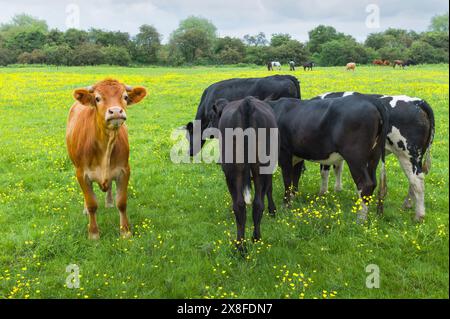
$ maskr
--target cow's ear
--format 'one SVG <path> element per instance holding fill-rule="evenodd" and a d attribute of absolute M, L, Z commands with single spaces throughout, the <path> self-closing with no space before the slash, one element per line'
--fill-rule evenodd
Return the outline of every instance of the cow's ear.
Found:
<path fill-rule="evenodd" d="M 74 98 L 79 102 L 84 105 L 87 106 L 95 106 L 94 97 L 95 96 L 86 89 L 76 89 L 73 93 Z"/>
<path fill-rule="evenodd" d="M 223 99 L 220 99 L 216 100 L 213 106 L 213 110 L 217 115 L 220 118 L 221 115 L 223 110 L 225 107 L 229 102 L 228 100 L 221 98 Z"/>
<path fill-rule="evenodd" d="M 147 91 L 144 87 L 138 86 L 137 87 L 133 87 L 131 91 L 128 92 L 128 105 L 130 105 L 138 103 L 147 95 Z"/>

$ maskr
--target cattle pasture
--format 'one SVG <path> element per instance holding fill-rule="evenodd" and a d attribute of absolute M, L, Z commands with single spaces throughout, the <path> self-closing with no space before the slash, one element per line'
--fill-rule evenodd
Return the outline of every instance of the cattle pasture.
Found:
<path fill-rule="evenodd" d="M 354 72 L 346 72 L 344 67 L 317 68 L 307 72 L 300 68 L 293 72 L 284 64 L 281 71 L 267 71 L 267 67 L 129 68 L 105 67 L 72 67 L 0 68 L 0 298 L 404 298 L 449 297 L 449 171 L 449 123 L 449 65 L 423 65 L 398 69 L 359 65 Z M 432 150 L 433 163 L 430 174 L 426 176 L 426 215 L 424 224 L 413 223 L 414 210 L 404 211 L 401 207 L 409 185 L 395 157 L 387 157 L 388 192 L 384 217 L 376 217 L 375 204 L 370 207 L 367 225 L 356 225 L 357 196 L 348 168 L 344 166 L 343 191 L 337 194 L 330 192 L 319 198 L 320 176 L 318 164 L 307 163 L 307 169 L 300 182 L 300 191 L 289 208 L 282 206 L 283 186 L 279 167 L 273 177 L 274 199 L 279 212 L 276 218 L 270 218 L 266 209 L 261 225 L 263 240 L 255 244 L 248 242 L 248 254 L 244 259 L 232 249 L 236 231 L 230 196 L 220 166 L 216 164 L 173 164 L 170 159 L 170 150 L 177 141 L 170 138 L 173 131 L 193 119 L 203 90 L 212 83 L 234 77 L 260 77 L 277 73 L 294 74 L 300 80 L 302 97 L 306 99 L 330 91 L 350 91 L 417 96 L 427 100 L 435 112 L 436 133 Z M 73 102 L 72 90 L 95 82 L 111 76 L 131 85 L 144 85 L 148 90 L 148 98 L 127 110 L 130 147 L 131 176 L 128 199 L 128 212 L 134 236 L 130 239 L 119 239 L 118 210 L 104 208 L 104 193 L 94 186 L 99 200 L 98 223 L 102 234 L 99 242 L 87 239 L 87 217 L 82 214 L 83 200 L 65 145 L 65 128 L 68 111 Z M 380 288 L 366 289 L 367 265 L 376 264 L 380 271 Z M 80 275 L 79 288 L 68 288 L 66 266 L 76 264 Z M 251 208 L 247 207 L 247 234 L 252 234 Z"/>

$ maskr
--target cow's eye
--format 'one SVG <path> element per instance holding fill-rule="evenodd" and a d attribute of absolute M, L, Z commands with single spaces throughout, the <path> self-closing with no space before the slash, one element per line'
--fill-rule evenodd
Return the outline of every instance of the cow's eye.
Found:
<path fill-rule="evenodd" d="M 129 98 L 126 94 L 124 97 L 125 101 L 128 101 Z"/>
<path fill-rule="evenodd" d="M 95 98 L 96 102 L 100 102 L 101 98 L 99 97 L 97 97 Z"/>

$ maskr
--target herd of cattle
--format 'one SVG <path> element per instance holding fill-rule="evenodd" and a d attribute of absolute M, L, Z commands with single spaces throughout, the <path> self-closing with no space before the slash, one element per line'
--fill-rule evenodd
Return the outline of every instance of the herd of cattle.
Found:
<path fill-rule="evenodd" d="M 299 80 L 292 75 L 275 75 L 261 78 L 236 78 L 218 82 L 211 85 L 203 92 L 194 121 L 185 126 L 191 156 L 197 155 L 204 144 L 203 133 L 212 126 L 222 132 L 226 129 L 261 130 L 278 129 L 278 163 L 281 169 L 284 186 L 284 200 L 287 205 L 298 188 L 299 180 L 307 161 L 319 163 L 322 182 L 320 194 L 327 192 L 330 168 L 333 164 L 336 177 L 335 191 L 341 190 L 343 161 L 347 163 L 362 202 L 358 220 L 363 221 L 367 218 L 368 206 L 377 184 L 376 168 L 381 159 L 381 173 L 378 197 L 378 209 L 381 214 L 386 188 L 385 155 L 392 153 L 397 157 L 409 183 L 409 189 L 404 202 L 405 207 L 410 208 L 415 204 L 415 217 L 419 222 L 425 216 L 424 195 L 424 176 L 431 168 L 430 150 L 434 134 L 434 116 L 431 107 L 422 99 L 403 95 L 397 96 L 343 92 L 326 93 L 309 100 L 302 100 Z M 127 106 L 141 101 L 147 95 L 144 87 L 130 87 L 115 80 L 108 79 L 87 88 L 74 90 L 75 103 L 70 110 L 67 128 L 66 139 L 69 155 L 76 169 L 76 176 L 84 194 L 85 213 L 89 215 L 88 237 L 94 239 L 100 238 L 96 219 L 97 201 L 91 184 L 97 182 L 102 191 L 106 192 L 106 206 L 113 207 L 112 182 L 117 182 L 116 205 L 120 212 L 120 225 L 121 235 L 127 237 L 131 234 L 126 211 L 127 203 L 127 188 L 130 172 L 128 160 L 129 148 L 125 123 Z M 254 162 L 245 157 L 243 162 L 222 162 L 221 164 L 232 200 L 236 219 L 238 248 L 242 249 L 246 219 L 246 204 L 250 204 L 251 198 L 249 190 L 253 181 L 254 197 L 252 204 L 254 228 L 253 240 L 260 239 L 260 224 L 264 209 L 264 202 L 267 195 L 269 213 L 275 216 L 276 208 L 272 195 L 272 174 L 262 174 L 259 168 L 267 164 L 258 152 Z M 238 145 L 235 139 L 221 141 L 221 158 L 228 146 L 237 153 L 242 146 L 245 154 L 249 147 L 248 137 L 243 145 Z M 259 134 L 255 137 L 267 142 L 266 136 Z"/>
<path fill-rule="evenodd" d="M 373 65 L 384 66 L 389 66 L 392 64 L 393 69 L 397 66 L 403 68 L 417 64 L 415 61 L 410 59 L 406 60 L 394 60 L 392 63 L 388 60 L 375 59 L 372 63 Z M 281 63 L 278 61 L 271 61 L 267 63 L 267 67 L 268 71 L 273 71 L 275 67 L 277 70 L 281 70 Z M 309 61 L 301 64 L 305 72 L 307 70 L 312 70 L 315 65 L 314 61 Z M 354 71 L 356 67 L 356 62 L 350 62 L 346 64 L 346 70 L 350 70 Z M 295 67 L 296 65 L 295 61 L 290 60 L 288 63 L 290 71 L 295 71 Z"/>

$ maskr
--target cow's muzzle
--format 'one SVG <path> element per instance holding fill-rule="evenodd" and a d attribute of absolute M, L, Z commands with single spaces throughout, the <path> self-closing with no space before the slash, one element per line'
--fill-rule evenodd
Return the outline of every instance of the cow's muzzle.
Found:
<path fill-rule="evenodd" d="M 120 107 L 111 107 L 109 108 L 108 108 L 105 115 L 105 119 L 108 125 L 109 126 L 113 128 L 118 128 L 125 122 L 127 118 L 126 113 L 124 109 Z"/>

